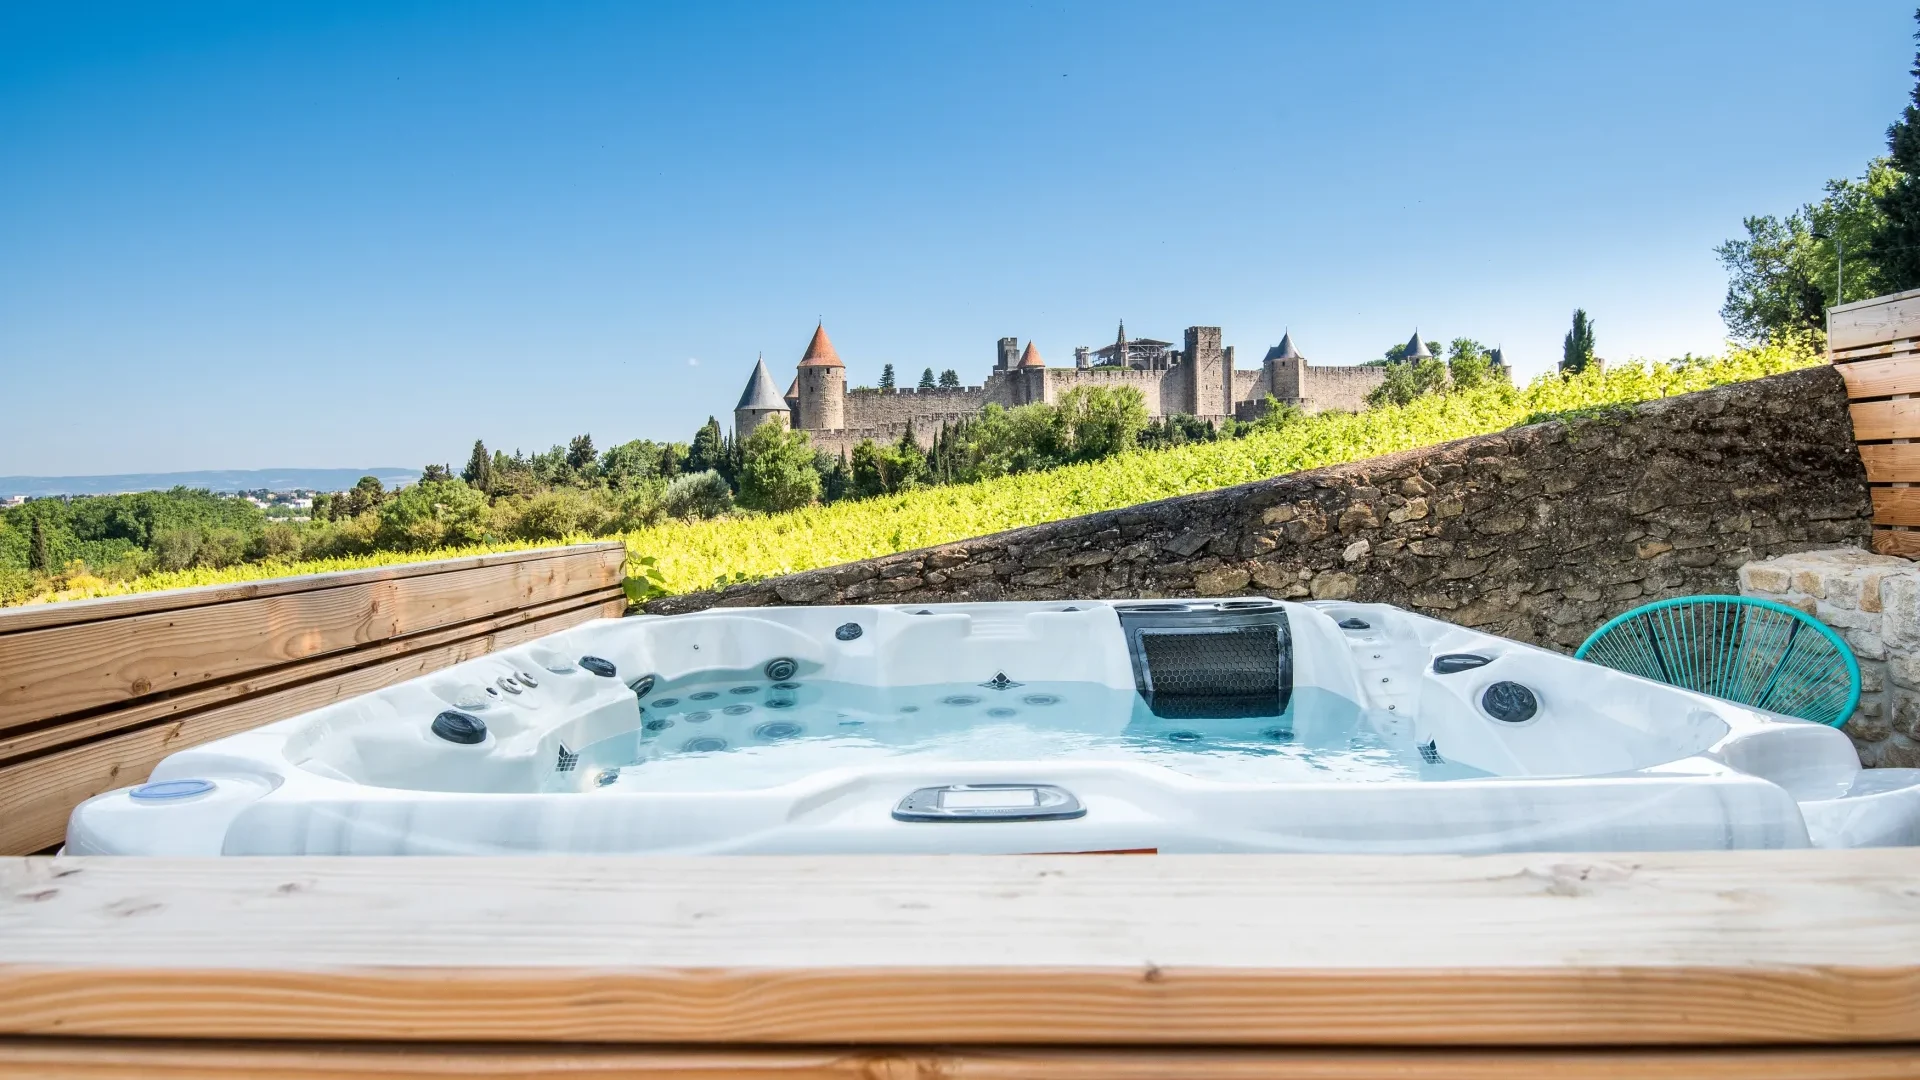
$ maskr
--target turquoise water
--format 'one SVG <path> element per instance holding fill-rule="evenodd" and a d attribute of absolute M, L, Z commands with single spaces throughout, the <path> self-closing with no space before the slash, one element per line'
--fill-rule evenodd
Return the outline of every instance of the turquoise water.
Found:
<path fill-rule="evenodd" d="M 892 688 L 829 682 L 714 681 L 708 676 L 657 685 L 640 703 L 637 729 L 583 747 L 572 774 L 555 776 L 555 786 L 589 789 L 618 775 L 621 790 L 720 791 L 778 786 L 827 769 L 895 761 L 1128 761 L 1152 763 L 1194 777 L 1233 782 L 1276 783 L 1458 779 L 1485 774 L 1461 765 L 1425 762 L 1416 746 L 1392 744 L 1374 731 L 1355 702 L 1314 688 L 1297 689 L 1283 715 L 1229 719 L 1156 717 L 1139 694 L 1085 682 L 1038 682 L 1000 687 L 956 683 Z"/>

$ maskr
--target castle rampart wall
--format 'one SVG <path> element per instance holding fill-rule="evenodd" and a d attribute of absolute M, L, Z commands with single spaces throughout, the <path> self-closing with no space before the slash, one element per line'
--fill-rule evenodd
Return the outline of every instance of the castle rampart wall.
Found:
<path fill-rule="evenodd" d="M 1378 366 L 1343 365 L 1318 367 L 1306 364 L 1303 373 L 1300 407 L 1310 412 L 1333 410 L 1359 411 L 1365 408 L 1367 395 L 1385 381 L 1386 369 Z"/>

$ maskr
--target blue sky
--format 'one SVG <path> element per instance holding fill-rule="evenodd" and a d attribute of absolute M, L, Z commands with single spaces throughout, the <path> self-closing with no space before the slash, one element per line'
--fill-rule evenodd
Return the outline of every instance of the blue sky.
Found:
<path fill-rule="evenodd" d="M 1524 376 L 1550 366 L 1575 305 L 1592 313 L 1603 357 L 1715 350 L 1725 278 L 1710 250 L 1751 213 L 1784 213 L 1876 155 L 1911 86 L 1911 3 L 1412 4 L 427 4 L 0 5 L 0 475 L 462 462 L 473 439 L 534 450 L 588 430 L 602 447 L 632 437 L 685 438 L 711 413 L 725 418 L 761 351 L 783 385 L 821 317 L 857 382 L 951 366 L 977 384 L 1003 334 L 1033 340 L 1052 364 L 1128 331 L 1175 340 L 1188 324 L 1219 324 L 1247 367 L 1287 328 L 1315 362 L 1363 361 L 1412 332 L 1501 343 Z"/>

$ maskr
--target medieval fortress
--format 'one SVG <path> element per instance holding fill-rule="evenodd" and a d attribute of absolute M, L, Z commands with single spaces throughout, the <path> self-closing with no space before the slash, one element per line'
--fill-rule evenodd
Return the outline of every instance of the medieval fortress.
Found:
<path fill-rule="evenodd" d="M 1053 403 L 1076 387 L 1132 387 L 1141 393 L 1150 418 L 1187 414 L 1216 423 L 1229 417 L 1245 420 L 1258 418 L 1268 395 L 1309 412 L 1362 409 L 1368 394 L 1386 378 L 1381 366 L 1312 366 L 1296 349 L 1289 334 L 1267 351 L 1258 369 L 1236 369 L 1234 347 L 1222 346 L 1220 327 L 1187 327 L 1182 348 L 1150 338 L 1127 339 L 1123 323 L 1115 343 L 1098 350 L 1078 347 L 1073 368 L 1048 368 L 1031 341 L 1021 351 L 1017 338 L 1000 338 L 993 367 L 983 385 L 952 388 L 848 389 L 843 365 L 822 326 L 817 327 L 788 390 L 782 395 L 763 361 L 758 362 L 733 414 L 736 434 L 742 438 L 768 420 L 806 432 L 816 447 L 839 454 L 866 439 L 892 443 L 908 432 L 925 446 L 945 424 L 974 416 L 989 403 L 1009 408 L 1032 403 Z"/>

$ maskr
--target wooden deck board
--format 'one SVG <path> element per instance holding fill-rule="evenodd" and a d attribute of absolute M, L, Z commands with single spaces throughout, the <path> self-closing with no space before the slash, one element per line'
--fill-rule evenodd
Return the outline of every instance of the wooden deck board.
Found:
<path fill-rule="evenodd" d="M 398 1080 L 540 1080 L 561 1075 L 591 1080 L 1189 1080 L 1620 1080 L 1920 1080 L 1920 1046 L 1727 1049 L 1458 1049 L 1282 1048 L 1203 1050 L 1148 1048 L 1029 1049 L 1004 1047 L 816 1049 L 611 1047 L 597 1046 L 542 1047 L 417 1044 L 218 1044 L 184 1042 L 0 1039 L 0 1074 L 69 1077 L 79 1080 L 220 1080 L 271 1076 L 279 1080 L 334 1080 L 376 1077 Z"/>
<path fill-rule="evenodd" d="M 0 1034 L 185 1038 L 777 1044 L 1630 1045 L 1920 1042 L 1920 850 L 1428 857 L 1308 856 L 826 858 L 13 860 L 0 865 Z"/>

